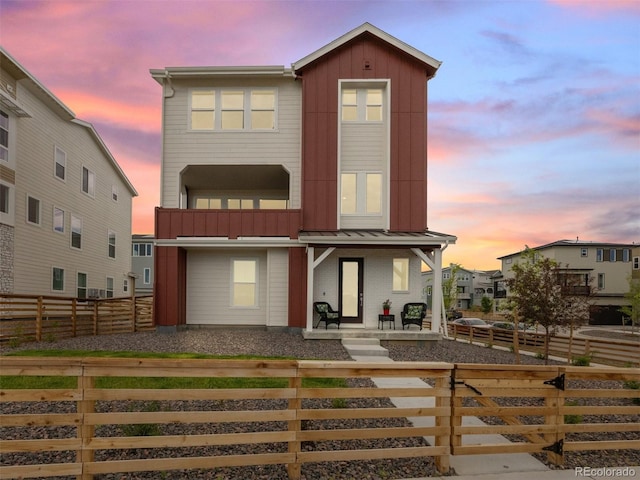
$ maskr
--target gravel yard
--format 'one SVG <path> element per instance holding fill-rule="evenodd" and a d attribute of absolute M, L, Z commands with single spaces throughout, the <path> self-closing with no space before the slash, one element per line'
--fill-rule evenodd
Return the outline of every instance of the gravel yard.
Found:
<path fill-rule="evenodd" d="M 53 343 L 26 344 L 16 349 L 3 348 L 0 353 L 25 349 L 59 349 L 157 352 L 184 352 L 226 355 L 246 354 L 250 355 L 288 357 L 303 359 L 350 360 L 339 340 L 305 340 L 297 333 L 278 332 L 255 329 L 215 330 L 191 330 L 170 334 L 146 333 L 65 339 Z M 303 479 L 393 479 L 430 476 L 436 473 L 431 458 L 415 458 L 371 461 L 307 464 L 302 467 Z M 381 343 L 389 352 L 389 356 L 395 361 L 441 361 L 448 362 L 513 364 L 513 356 L 510 352 L 445 340 L 428 349 L 400 343 Z M 287 479 L 285 467 L 276 465 L 238 468 L 227 468 L 197 472 L 169 471 L 161 477 L 168 479 Z M 640 465 L 640 452 L 628 450 L 567 452 L 565 468 L 574 468 L 578 466 L 601 467 Z M 170 429 L 161 434 L 199 433 L 212 433 L 207 428 L 216 429 L 215 433 L 229 433 L 249 428 L 258 429 L 260 424 L 233 424 L 198 426 L 196 431 L 188 432 L 189 426 L 162 426 Z M 260 453 L 255 446 L 237 446 L 233 452 L 227 447 L 204 447 L 190 451 L 191 456 L 226 453 Z M 366 441 L 368 447 L 375 443 L 377 448 L 424 445 L 422 438 L 388 439 Z M 251 401 L 225 405 L 203 402 L 194 409 L 208 410 L 225 409 L 252 410 Z M 2 406 L 4 413 L 35 413 L 43 408 L 43 404 L 6 404 Z M 392 406 L 387 399 L 349 399 L 346 407 Z M 147 479 L 158 478 L 158 473 L 133 473 L 125 475 L 104 475 L 95 477 L 104 480 Z M 640 432 L 612 433 L 606 434 L 582 434 L 584 439 L 593 439 L 594 435 L 603 440 L 623 438 L 640 438 Z M 75 436 L 75 428 L 65 432 L 62 427 L 50 427 L 38 433 L 48 436 Z M 354 441 L 338 444 L 325 442 L 312 448 L 332 450 L 353 447 L 358 444 Z M 100 436 L 118 436 L 123 434 L 118 426 L 100 426 Z M 100 453 L 96 460 L 119 459 L 124 452 L 109 451 Z M 391 419 L 384 425 L 375 419 L 376 426 L 406 426 L 405 419 Z M 521 355 L 522 363 L 534 365 L 545 363 L 533 356 Z M 127 451 L 127 455 L 143 458 L 152 452 L 138 449 Z M 162 402 L 157 406 L 162 409 L 180 410 L 186 406 Z M 347 424 L 329 425 L 325 428 L 364 428 L 354 422 Z M 65 455 L 61 453 L 42 453 L 39 459 L 33 458 L 28 461 L 36 463 L 54 455 Z M 637 414 L 616 421 L 640 422 L 640 406 Z M 367 379 L 349 379 L 352 385 L 370 385 Z M 12 464 L 17 460 L 8 455 L 3 455 L 2 464 Z M 603 422 L 601 418 L 584 416 L 583 422 Z M 622 388 L 619 382 L 609 382 L 606 388 Z M 617 400 L 620 405 L 631 405 L 631 400 L 624 398 Z M 570 388 L 590 388 L 589 381 Z M 259 446 L 266 450 L 284 447 L 267 445 Z M 2 438 L 7 438 L 9 431 L 2 427 Z M 106 411 L 115 405 L 97 405 Z M 496 423 L 497 419 L 487 418 L 486 423 Z M 539 459 L 546 462 L 546 456 L 540 454 Z M 313 447 L 303 444 L 303 449 Z M 501 399 L 507 403 L 512 399 Z M 601 402 L 609 399 L 596 399 Z"/>

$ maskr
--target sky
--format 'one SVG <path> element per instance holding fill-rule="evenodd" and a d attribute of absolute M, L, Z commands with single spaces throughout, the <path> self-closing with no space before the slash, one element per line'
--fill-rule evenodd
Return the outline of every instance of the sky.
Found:
<path fill-rule="evenodd" d="M 176 66 L 290 65 L 366 21 L 443 63 L 429 84 L 428 177 L 428 229 L 457 236 L 457 243 L 444 250 L 444 264 L 457 263 L 468 269 L 500 269 L 498 257 L 562 239 L 599 242 L 640 243 L 640 0 L 429 0 L 343 1 L 93 0 L 0 0 L 0 44 L 82 120 L 92 123 L 140 195 L 133 202 L 133 233 L 153 233 L 154 206 L 159 205 L 161 142 L 161 87 L 150 77 L 149 69 Z"/>

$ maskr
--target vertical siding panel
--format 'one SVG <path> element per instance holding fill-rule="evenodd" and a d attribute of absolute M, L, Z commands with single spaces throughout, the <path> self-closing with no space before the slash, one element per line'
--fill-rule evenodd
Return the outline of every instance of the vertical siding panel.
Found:
<path fill-rule="evenodd" d="M 411 221 L 411 195 L 410 191 L 411 185 L 410 181 L 403 180 L 399 182 L 399 200 L 398 223 L 398 230 L 405 231 L 410 229 Z"/>
<path fill-rule="evenodd" d="M 218 220 L 217 218 L 219 232 L 229 232 L 230 226 L 230 218 L 229 211 L 223 211 L 218 214 Z"/>
<path fill-rule="evenodd" d="M 242 222 L 241 211 L 235 210 L 229 210 L 229 239 L 236 239 L 240 234 L 242 226 Z"/>
<path fill-rule="evenodd" d="M 305 328 L 306 324 L 306 306 L 307 298 L 306 294 L 307 286 L 307 265 L 305 251 L 303 248 L 289 248 L 289 285 L 288 308 L 288 323 L 289 327 Z"/>
<path fill-rule="evenodd" d="M 188 211 L 183 212 L 182 221 L 182 227 L 181 236 L 194 236 L 194 212 L 186 210 Z"/>

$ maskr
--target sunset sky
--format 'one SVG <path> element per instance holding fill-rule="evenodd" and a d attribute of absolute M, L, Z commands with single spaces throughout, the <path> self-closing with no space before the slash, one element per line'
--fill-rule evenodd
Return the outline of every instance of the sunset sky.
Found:
<path fill-rule="evenodd" d="M 273 1 L 159 0 L 0 1 L 0 44 L 81 119 L 92 123 L 140 194 L 134 201 L 133 233 L 153 233 L 153 209 L 159 202 L 161 91 L 148 69 L 171 66 L 256 65 L 289 65 L 366 21 L 444 63 L 429 84 L 429 229 L 458 236 L 458 243 L 445 250 L 444 263 L 456 262 L 469 269 L 500 269 L 497 257 L 560 239 L 640 243 L 640 1 L 606 0 Z"/>

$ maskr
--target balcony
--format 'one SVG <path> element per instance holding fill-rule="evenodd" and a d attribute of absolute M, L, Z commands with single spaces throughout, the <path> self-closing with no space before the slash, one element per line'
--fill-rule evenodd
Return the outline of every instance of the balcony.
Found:
<path fill-rule="evenodd" d="M 161 239 L 174 239 L 178 237 L 224 237 L 235 240 L 239 237 L 280 237 L 297 238 L 302 224 L 302 214 L 300 209 L 276 210 L 244 210 L 182 209 L 169 209 L 157 207 L 155 221 L 156 238 Z"/>

